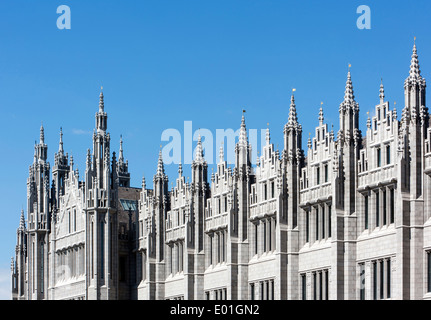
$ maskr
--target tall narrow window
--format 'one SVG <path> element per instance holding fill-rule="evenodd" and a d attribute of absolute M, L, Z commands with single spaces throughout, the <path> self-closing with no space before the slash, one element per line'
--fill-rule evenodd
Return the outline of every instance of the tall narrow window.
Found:
<path fill-rule="evenodd" d="M 386 146 L 386 163 L 389 164 L 391 163 L 391 157 L 390 150 L 390 146 L 388 146 L 390 145 Z"/>
<path fill-rule="evenodd" d="M 209 236 L 210 246 L 210 265 L 214 264 L 213 263 L 213 257 L 214 259 L 213 254 L 213 236 Z"/>
<path fill-rule="evenodd" d="M 251 283 L 250 286 L 250 296 L 251 300 L 255 300 L 255 288 L 254 283 Z"/>
<path fill-rule="evenodd" d="M 387 205 L 386 190 L 384 190 L 383 193 L 383 225 L 386 225 L 387 219 Z"/>
<path fill-rule="evenodd" d="M 255 254 L 258 254 L 258 224 L 253 225 L 255 226 L 255 237 L 254 241 L 255 240 L 254 244 L 255 250 Z"/>
<path fill-rule="evenodd" d="M 271 198 L 274 198 L 275 196 L 275 184 L 273 181 L 271 184 L 271 191 L 272 195 L 271 193 Z"/>
<path fill-rule="evenodd" d="M 316 170 L 317 180 L 317 185 L 320 185 L 320 168 L 319 166 Z"/>
<path fill-rule="evenodd" d="M 369 214 L 369 209 L 368 196 L 367 194 L 364 198 L 364 218 L 365 230 L 369 229 L 368 228 Z"/>
<path fill-rule="evenodd" d="M 222 235 L 222 262 L 225 262 L 226 260 L 225 244 L 225 233 L 223 230 Z"/>
<path fill-rule="evenodd" d="M 227 212 L 228 211 L 227 204 L 227 197 L 228 196 L 224 197 L 224 212 Z"/>
<path fill-rule="evenodd" d="M 272 251 L 272 226 L 271 219 L 269 219 L 267 223 L 268 225 L 268 251 Z"/>
<path fill-rule="evenodd" d="M 104 223 L 105 222 L 101 221 L 100 226 L 100 261 L 101 275 L 101 279 L 105 278 L 104 277 L 104 253 L 105 249 L 104 248 L 105 244 L 104 233 Z"/>
<path fill-rule="evenodd" d="M 384 261 L 380 261 L 379 263 L 380 267 L 380 299 L 384 299 Z"/>
<path fill-rule="evenodd" d="M 317 274 L 315 273 L 313 273 L 313 296 L 314 300 L 317 300 Z"/>
<path fill-rule="evenodd" d="M 380 203 L 379 198 L 379 192 L 377 192 L 376 195 L 376 226 L 379 227 L 380 225 L 380 214 L 379 207 Z"/>
<path fill-rule="evenodd" d="M 69 210 L 68 212 L 68 230 L 70 234 L 71 232 L 71 214 Z"/>
<path fill-rule="evenodd" d="M 267 200 L 267 184 L 264 184 L 264 200 Z"/>
<path fill-rule="evenodd" d="M 381 149 L 379 148 L 377 148 L 377 167 L 381 167 Z"/>
<path fill-rule="evenodd" d="M 217 263 L 220 263 L 221 259 L 221 240 L 220 233 L 217 233 Z"/>
<path fill-rule="evenodd" d="M 322 208 L 322 239 L 325 239 L 325 235 L 326 237 L 325 232 L 325 205 L 323 205 Z"/>
<path fill-rule="evenodd" d="M 260 300 L 264 300 L 264 282 L 260 282 Z"/>
<path fill-rule="evenodd" d="M 76 214 L 76 209 L 74 209 L 74 215 L 73 219 L 74 223 L 74 232 L 76 232 L 76 228 L 77 224 L 76 219 L 77 215 Z"/>
<path fill-rule="evenodd" d="M 306 211 L 306 242 L 309 242 L 309 211 Z"/>
<path fill-rule="evenodd" d="M 306 274 L 302 274 L 304 275 L 301 275 L 302 291 L 302 300 L 307 300 L 306 291 L 307 284 L 306 283 Z"/>
<path fill-rule="evenodd" d="M 390 189 L 390 222 L 391 224 L 394 223 L 395 208 L 394 207 L 394 189 Z"/>
<path fill-rule="evenodd" d="M 44 245 L 42 241 L 40 244 L 40 250 L 41 258 L 40 256 L 41 261 L 40 268 L 41 275 L 40 276 L 40 281 L 41 293 L 43 293 L 44 289 L 44 263 L 45 265 L 44 256 Z"/>
<path fill-rule="evenodd" d="M 360 275 L 359 273 L 360 280 L 359 278 L 360 286 L 360 300 L 365 300 L 365 266 L 364 264 L 360 264 Z"/>
<path fill-rule="evenodd" d="M 325 183 L 329 182 L 328 181 L 328 165 L 325 165 L 324 168 L 325 179 Z"/>
<path fill-rule="evenodd" d="M 323 273 L 321 272 L 319 272 L 319 300 L 323 300 L 323 286 L 322 288 L 323 280 Z"/>
<path fill-rule="evenodd" d="M 331 205 L 328 205 L 328 236 L 331 237 L 332 235 L 332 209 Z"/>
<path fill-rule="evenodd" d="M 387 263 L 387 294 L 387 298 L 391 298 L 391 262 L 388 258 Z"/>
<path fill-rule="evenodd" d="M 373 299 L 376 300 L 377 300 L 377 268 L 377 264 L 375 261 L 373 264 Z"/>
<path fill-rule="evenodd" d="M 316 213 L 315 218 L 316 216 L 315 231 L 316 235 L 315 237 L 316 241 L 319 240 L 319 207 L 316 207 L 316 211 L 315 211 Z"/>
<path fill-rule="evenodd" d="M 428 292 L 431 292 L 431 251 L 429 251 L 428 253 L 427 251 L 428 273 Z"/>
<path fill-rule="evenodd" d="M 266 252 L 267 252 L 267 232 L 266 227 L 267 229 L 266 223 L 264 220 L 263 225 L 263 251 Z"/>

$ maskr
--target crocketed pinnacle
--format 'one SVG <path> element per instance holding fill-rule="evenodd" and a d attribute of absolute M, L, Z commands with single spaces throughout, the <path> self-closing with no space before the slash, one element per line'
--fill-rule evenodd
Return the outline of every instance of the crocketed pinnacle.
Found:
<path fill-rule="evenodd" d="M 412 80 L 416 80 L 421 79 L 421 75 L 419 63 L 418 58 L 417 49 L 416 44 L 414 44 L 413 49 L 409 74 L 409 79 Z"/>
<path fill-rule="evenodd" d="M 182 163 L 180 161 L 179 165 L 178 170 L 179 177 L 182 177 L 183 173 Z"/>
<path fill-rule="evenodd" d="M 57 153 L 62 154 L 64 153 L 63 144 L 63 135 L 62 128 L 60 128 L 60 135 L 59 148 L 59 152 Z"/>
<path fill-rule="evenodd" d="M 119 158 L 119 163 L 123 163 L 124 162 L 123 147 L 123 142 L 122 135 L 120 135 L 120 143 Z"/>
<path fill-rule="evenodd" d="M 44 128 L 42 123 L 40 130 L 40 144 L 44 144 Z"/>
<path fill-rule="evenodd" d="M 266 144 L 267 146 L 270 145 L 270 131 L 269 126 L 266 130 Z"/>
<path fill-rule="evenodd" d="M 241 123 L 239 138 L 239 144 L 240 148 L 241 146 L 243 147 L 247 146 L 248 142 L 247 141 L 247 132 L 246 128 L 245 119 L 244 113 L 243 112 Z"/>
<path fill-rule="evenodd" d="M 198 141 L 196 149 L 195 162 L 202 163 L 204 162 L 203 153 L 202 143 L 201 139 L 201 135 L 199 133 Z"/>
<path fill-rule="evenodd" d="M 162 152 L 160 149 L 159 154 L 157 170 L 157 176 L 160 177 L 164 176 L 165 172 L 164 171 L 164 165 L 162 156 Z"/>
<path fill-rule="evenodd" d="M 142 188 L 145 189 L 146 189 L 146 181 L 145 176 L 143 176 L 142 181 Z"/>
<path fill-rule="evenodd" d="M 322 125 L 324 120 L 324 118 L 323 107 L 321 107 L 319 111 L 319 119 L 320 125 Z"/>
<path fill-rule="evenodd" d="M 103 91 L 101 91 L 99 99 L 99 112 L 104 112 L 104 98 Z"/>
<path fill-rule="evenodd" d="M 381 104 L 382 103 L 383 103 L 385 96 L 383 81 L 381 81 L 380 90 L 379 89 L 380 94 L 379 95 Z"/>
<path fill-rule="evenodd" d="M 354 103 L 355 99 L 353 88 L 353 86 L 351 78 L 351 74 L 350 69 L 348 72 L 346 84 L 344 100 L 344 104 L 350 104 Z"/>
<path fill-rule="evenodd" d="M 294 95 L 292 93 L 291 100 L 290 109 L 289 113 L 288 124 L 289 126 L 293 126 L 298 123 L 298 120 L 296 108 Z"/>
<path fill-rule="evenodd" d="M 21 210 L 20 222 L 19 229 L 20 231 L 24 231 L 25 229 L 25 223 L 24 210 Z"/>
<path fill-rule="evenodd" d="M 224 150 L 223 143 L 220 147 L 219 157 L 220 161 L 220 163 L 224 161 Z"/>

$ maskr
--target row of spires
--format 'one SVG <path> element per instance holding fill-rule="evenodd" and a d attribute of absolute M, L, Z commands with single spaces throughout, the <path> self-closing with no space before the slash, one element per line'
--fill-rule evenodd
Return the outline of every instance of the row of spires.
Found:
<path fill-rule="evenodd" d="M 349 67 L 345 89 L 344 99 L 339 108 L 352 107 L 357 106 L 355 99 L 350 69 L 351 65 L 349 63 Z M 405 81 L 420 81 L 422 80 L 417 51 L 416 43 L 414 43 L 409 74 L 409 76 Z M 294 95 L 295 89 L 292 90 L 291 100 L 288 121 L 286 125 L 287 128 L 297 128 L 301 130 L 301 124 L 299 124 Z M 244 114 L 246 110 L 243 110 L 239 138 L 238 146 L 248 146 L 248 141 Z M 198 163 L 205 163 L 203 152 L 201 137 L 200 133 L 199 135 L 196 150 L 196 154 L 195 161 Z M 160 149 L 157 170 L 157 176 L 164 176 L 165 173 L 164 168 L 162 154 Z M 99 98 L 99 113 L 104 113 L 104 101 L 103 88 L 102 86 Z M 124 162 L 123 147 L 123 140 L 121 135 L 120 138 L 119 164 Z M 63 140 L 63 135 L 62 128 L 60 128 L 59 154 L 64 155 Z M 385 96 L 384 88 L 382 79 L 378 96 L 383 103 Z M 40 144 L 44 145 L 44 128 L 42 123 L 40 130 Z M 322 124 L 324 120 L 323 107 L 321 107 L 319 111 L 319 122 Z M 220 160 L 224 159 L 224 150 L 222 145 L 220 148 Z M 270 138 L 269 127 L 266 134 L 266 141 L 269 145 Z M 88 148 L 87 159 L 87 163 L 89 163 L 90 151 Z M 182 166 L 180 163 L 179 170 L 182 174 Z M 71 155 L 71 164 L 73 163 L 73 159 Z"/>

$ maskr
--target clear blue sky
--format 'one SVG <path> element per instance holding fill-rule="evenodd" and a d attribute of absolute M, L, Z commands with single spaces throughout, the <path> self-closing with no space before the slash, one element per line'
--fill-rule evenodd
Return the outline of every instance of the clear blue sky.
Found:
<path fill-rule="evenodd" d="M 304 143 L 317 124 L 320 101 L 324 102 L 325 120 L 338 131 L 338 108 L 343 96 L 348 63 L 352 64 L 352 75 L 356 98 L 360 105 L 362 130 L 365 126 L 366 112 L 372 111 L 378 100 L 380 78 L 383 77 L 387 100 L 398 101 L 398 115 L 403 107 L 403 82 L 408 75 L 413 39 L 416 35 L 422 74 L 426 77 L 431 73 L 430 1 L 371 1 L 204 0 L 104 1 L 1 0 L 0 5 L 0 134 L 2 143 L 0 195 L 1 199 L 0 250 L 0 298 L 8 298 L 10 258 L 13 254 L 21 207 L 26 208 L 26 180 L 33 157 L 33 147 L 43 120 L 51 165 L 54 153 L 58 148 L 58 131 L 63 126 L 65 150 L 73 155 L 82 176 L 84 172 L 86 149 L 91 147 L 91 135 L 101 84 L 104 88 L 112 151 L 117 150 L 120 133 L 124 138 L 125 155 L 128 160 L 133 186 L 139 186 L 143 173 L 150 184 L 156 168 L 161 132 L 170 127 L 181 131 L 186 120 L 192 120 L 194 128 L 223 129 L 239 127 L 242 107 L 247 109 L 246 119 L 248 128 L 264 129 L 269 121 L 273 142 L 281 148 L 283 127 L 287 120 L 291 89 L 295 88 L 299 120 L 304 128 Z M 57 7 L 63 4 L 69 5 L 72 12 L 72 30 L 57 30 Z M 363 4 L 371 6 L 372 30 L 358 30 L 356 8 Z M 171 179 L 177 176 L 177 166 L 165 168 Z"/>

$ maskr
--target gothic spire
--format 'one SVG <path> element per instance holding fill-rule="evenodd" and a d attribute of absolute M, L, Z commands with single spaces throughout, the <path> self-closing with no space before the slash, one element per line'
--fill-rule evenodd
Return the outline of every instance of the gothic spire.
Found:
<path fill-rule="evenodd" d="M 119 158 L 119 162 L 120 164 L 124 162 L 123 147 L 123 142 L 122 135 L 120 135 L 120 143 Z"/>
<path fill-rule="evenodd" d="M 60 135 L 59 148 L 59 152 L 57 153 L 62 154 L 64 153 L 63 144 L 63 135 L 62 128 L 60 128 Z"/>
<path fill-rule="evenodd" d="M 292 126 L 298 123 L 298 119 L 297 114 L 295 100 L 294 95 L 292 92 L 291 101 L 289 115 L 288 121 L 288 125 L 291 126 Z"/>
<path fill-rule="evenodd" d="M 418 60 L 418 56 L 417 52 L 416 43 L 414 43 L 412 56 L 411 61 L 410 69 L 409 74 L 409 80 L 416 80 L 421 79 L 419 62 Z"/>
<path fill-rule="evenodd" d="M 99 98 L 100 98 L 99 101 L 99 112 L 103 113 L 104 111 L 104 101 L 103 88 L 102 86 L 101 91 Z"/>
<path fill-rule="evenodd" d="M 324 120 L 323 107 L 322 108 L 323 104 L 323 101 L 321 104 L 321 107 L 319 111 L 319 121 L 320 125 L 322 125 Z"/>
<path fill-rule="evenodd" d="M 224 149 L 223 142 L 220 147 L 219 157 L 220 159 L 220 163 L 224 161 Z"/>
<path fill-rule="evenodd" d="M 182 164 L 180 161 L 179 165 L 178 170 L 179 177 L 182 177 L 183 173 Z"/>
<path fill-rule="evenodd" d="M 145 176 L 143 176 L 142 181 L 142 188 L 145 189 L 146 189 L 146 183 Z"/>
<path fill-rule="evenodd" d="M 384 101 L 385 96 L 384 89 L 383 80 L 381 80 L 380 91 L 379 89 L 380 95 L 379 93 L 380 100 L 381 105 Z"/>
<path fill-rule="evenodd" d="M 162 155 L 162 150 L 160 150 L 159 153 L 158 163 L 157 172 L 157 177 L 161 177 L 164 176 L 165 172 L 164 171 L 164 165 Z"/>
<path fill-rule="evenodd" d="M 204 162 L 203 153 L 201 137 L 201 136 L 199 133 L 198 141 L 196 149 L 196 152 L 195 161 L 199 163 L 203 163 Z"/>
<path fill-rule="evenodd" d="M 245 110 L 243 110 L 242 118 L 241 123 L 239 138 L 239 146 L 247 146 L 248 143 L 247 138 L 247 133 L 245 121 Z"/>
<path fill-rule="evenodd" d="M 270 145 L 270 131 L 269 127 L 267 127 L 266 134 L 266 144 L 267 146 Z"/>
<path fill-rule="evenodd" d="M 25 222 L 24 211 L 22 208 L 21 212 L 20 221 L 19 229 L 20 231 L 24 231 L 25 229 Z"/>
<path fill-rule="evenodd" d="M 40 144 L 43 145 L 44 143 L 44 130 L 43 123 L 41 124 L 40 133 Z"/>
<path fill-rule="evenodd" d="M 345 89 L 344 104 L 350 104 L 354 102 L 355 100 L 354 92 L 353 90 L 353 86 L 351 78 L 351 74 L 350 69 L 349 69 L 347 77 L 346 85 Z"/>

